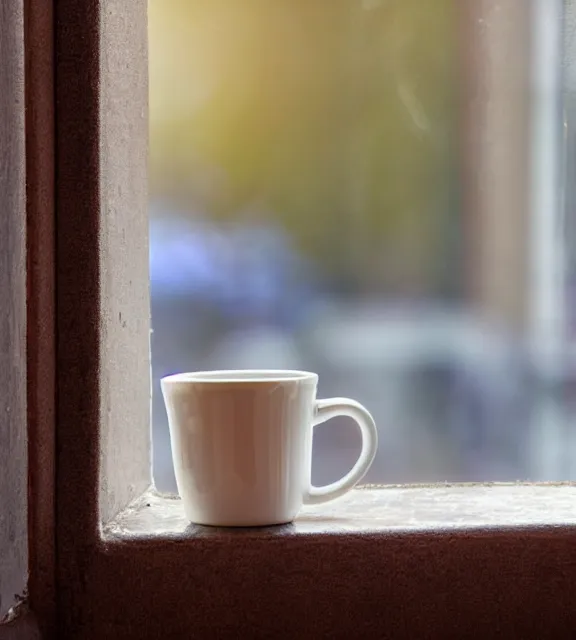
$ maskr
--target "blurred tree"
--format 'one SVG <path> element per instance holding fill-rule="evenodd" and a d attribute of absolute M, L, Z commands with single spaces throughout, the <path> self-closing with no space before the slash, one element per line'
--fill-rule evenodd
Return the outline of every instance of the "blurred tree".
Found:
<path fill-rule="evenodd" d="M 452 190 L 455 179 L 452 144 L 455 118 L 455 0 L 150 0 L 151 70 L 151 181 L 153 193 L 191 201 L 200 198 L 211 214 L 225 219 L 256 202 L 263 204 L 296 239 L 301 249 L 318 260 L 341 283 L 348 283 L 353 290 L 386 291 L 433 288 L 442 262 L 447 228 L 456 224 Z"/>

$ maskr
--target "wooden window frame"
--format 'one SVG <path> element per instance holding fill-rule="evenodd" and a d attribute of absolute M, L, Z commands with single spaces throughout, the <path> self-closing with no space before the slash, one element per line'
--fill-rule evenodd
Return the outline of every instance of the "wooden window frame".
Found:
<path fill-rule="evenodd" d="M 395 638 L 446 637 L 570 638 L 576 628 L 576 516 L 572 514 L 576 487 L 544 485 L 416 487 L 358 491 L 337 506 L 309 511 L 293 525 L 269 530 L 230 531 L 189 527 L 181 519 L 178 502 L 157 496 L 151 488 L 149 413 L 149 321 L 146 166 L 147 144 L 146 0 L 58 0 L 54 3 L 14 0 L 0 8 L 0 50 L 10 62 L 0 74 L 0 106 L 0 141 L 11 131 L 9 166 L 17 169 L 0 176 L 1 197 L 9 197 L 0 250 L 9 251 L 9 278 L 0 273 L 0 296 L 10 296 L 16 313 L 0 316 L 1 322 L 12 321 L 8 344 L 18 372 L 0 385 L 0 397 L 17 412 L 0 426 L 16 444 L 21 463 L 13 464 L 12 480 L 0 486 L 0 494 L 20 516 L 15 534 L 0 526 L 0 549 L 12 548 L 16 559 L 0 566 L 13 572 L 9 589 L 28 575 L 28 598 L 12 611 L 14 619 L 0 626 L 0 638 L 120 639 L 171 637 L 378 637 Z M 25 463 L 26 414 L 28 427 L 28 475 Z M 524 0 L 501 0 L 508 7 Z M 10 460 L 0 449 L 0 464 Z M 26 248 L 26 277 L 21 269 Z"/>

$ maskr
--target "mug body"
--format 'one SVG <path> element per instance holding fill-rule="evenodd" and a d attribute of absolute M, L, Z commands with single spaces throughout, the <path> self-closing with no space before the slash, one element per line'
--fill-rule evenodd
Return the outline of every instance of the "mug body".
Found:
<path fill-rule="evenodd" d="M 309 372 L 263 370 L 186 373 L 164 378 L 161 384 L 168 415 L 176 480 L 187 518 L 194 523 L 217 526 L 261 526 L 285 523 L 293 520 L 302 506 L 304 496 L 309 489 L 311 476 L 312 428 L 318 375 Z"/>

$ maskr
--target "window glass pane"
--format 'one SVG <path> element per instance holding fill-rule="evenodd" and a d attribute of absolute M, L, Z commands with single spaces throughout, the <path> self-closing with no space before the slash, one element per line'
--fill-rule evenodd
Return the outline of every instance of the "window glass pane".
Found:
<path fill-rule="evenodd" d="M 179 371 L 232 368 L 308 369 L 320 373 L 320 396 L 350 396 L 369 407 L 380 428 L 380 453 L 366 481 L 399 482 L 574 479 L 572 420 L 571 336 L 575 327 L 573 254 L 567 251 L 576 232 L 570 213 L 575 199 L 565 173 L 574 167 L 573 90 L 563 33 L 572 8 L 556 0 L 255 0 L 150 0 L 151 246 L 154 468 L 159 489 L 175 490 L 167 422 L 159 387 L 159 377 Z M 360 438 L 344 419 L 315 431 L 313 481 L 320 485 L 341 477 L 359 454 Z"/>

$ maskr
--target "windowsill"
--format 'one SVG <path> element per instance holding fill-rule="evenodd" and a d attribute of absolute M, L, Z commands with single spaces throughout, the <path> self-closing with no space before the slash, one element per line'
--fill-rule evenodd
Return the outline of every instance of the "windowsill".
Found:
<path fill-rule="evenodd" d="M 260 538 L 303 536 L 320 534 L 337 535 L 414 532 L 466 531 L 496 528 L 538 528 L 576 525 L 576 485 L 568 483 L 554 484 L 473 484 L 373 487 L 361 488 L 334 502 L 312 507 L 305 507 L 294 523 L 275 527 L 230 529 L 214 528 L 188 524 L 178 496 L 158 494 L 153 489 L 145 493 L 104 528 L 103 539 L 107 543 L 152 540 L 191 541 L 198 539 L 244 536 Z"/>
<path fill-rule="evenodd" d="M 88 562 L 79 554 L 77 562 L 89 611 L 106 611 L 105 619 L 95 615 L 87 619 L 95 637 L 131 637 L 129 629 L 146 629 L 146 637 L 188 637 L 192 628 L 197 637 L 340 637 L 539 638 L 566 637 L 566 629 L 576 629 L 574 580 L 576 517 L 576 485 L 499 485 L 414 486 L 360 489 L 333 503 L 306 508 L 292 525 L 254 529 L 220 529 L 188 525 L 179 499 L 148 491 L 106 527 L 100 544 Z"/>

